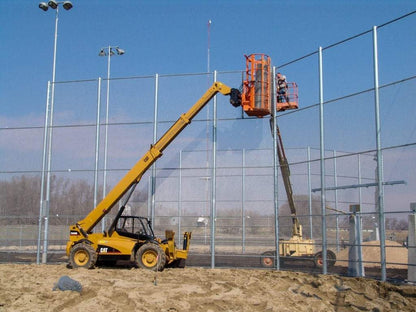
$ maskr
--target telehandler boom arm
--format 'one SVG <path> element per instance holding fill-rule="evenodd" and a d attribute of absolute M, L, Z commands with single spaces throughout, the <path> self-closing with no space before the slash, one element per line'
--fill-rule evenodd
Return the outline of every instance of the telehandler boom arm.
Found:
<path fill-rule="evenodd" d="M 154 164 L 157 159 L 161 157 L 164 150 L 192 120 L 211 99 L 219 92 L 225 95 L 230 95 L 230 101 L 232 105 L 236 107 L 240 105 L 241 96 L 238 90 L 229 87 L 220 82 L 215 82 L 205 93 L 186 113 L 182 114 L 179 118 L 161 138 L 153 145 L 150 148 L 145 154 L 130 170 L 94 209 L 82 220 L 75 224 L 85 238 L 91 233 L 93 228 L 97 225 L 106 214 L 110 212 L 119 199 L 129 190 L 132 185 L 139 182 L 146 171 Z"/>

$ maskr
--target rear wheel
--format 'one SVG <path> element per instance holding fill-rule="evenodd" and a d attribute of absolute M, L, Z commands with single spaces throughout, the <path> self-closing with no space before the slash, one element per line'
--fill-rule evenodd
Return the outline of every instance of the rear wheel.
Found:
<path fill-rule="evenodd" d="M 275 264 L 275 256 L 276 258 L 275 252 L 271 251 L 267 251 L 262 254 L 260 259 L 261 265 L 262 267 L 267 268 L 273 268 Z"/>
<path fill-rule="evenodd" d="M 95 264 L 97 260 L 97 254 L 95 250 L 94 250 L 92 246 L 86 243 L 80 243 L 72 247 L 69 258 L 69 265 L 73 268 L 77 268 L 79 267 L 89 269 L 94 268 Z"/>
<path fill-rule="evenodd" d="M 336 256 L 334 252 L 330 250 L 327 250 L 327 255 L 328 261 L 327 259 L 327 264 L 329 268 L 334 266 L 336 262 Z"/>
<path fill-rule="evenodd" d="M 330 250 L 327 250 L 327 267 L 329 268 L 333 267 L 336 261 L 336 256 L 334 252 Z M 323 256 L 322 251 L 320 251 L 316 253 L 314 257 L 314 263 L 316 267 L 321 268 L 323 267 Z"/>
<path fill-rule="evenodd" d="M 164 252 L 161 247 L 157 244 L 151 243 L 146 243 L 139 248 L 136 253 L 135 260 L 136 265 L 141 268 L 146 269 L 157 271 L 163 271 L 166 263 L 166 256 Z"/>

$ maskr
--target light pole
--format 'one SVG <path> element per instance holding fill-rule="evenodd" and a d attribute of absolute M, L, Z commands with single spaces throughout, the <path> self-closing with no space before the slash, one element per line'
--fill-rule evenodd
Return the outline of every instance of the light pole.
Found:
<path fill-rule="evenodd" d="M 50 184 L 51 162 L 51 153 L 52 131 L 53 119 L 54 97 L 55 86 L 56 68 L 57 35 L 58 31 L 58 16 L 59 6 L 61 3 L 65 10 L 70 10 L 73 6 L 71 1 L 58 1 L 50 0 L 48 3 L 44 2 L 39 2 L 39 8 L 46 12 L 50 8 L 55 10 L 55 25 L 54 44 L 53 59 L 52 80 L 50 96 L 50 107 L 49 104 L 49 84 L 48 87 L 48 97 L 46 107 L 44 139 L 43 161 L 42 166 L 41 189 L 40 210 L 38 239 L 37 258 L 38 265 L 40 261 L 40 244 L 41 238 L 42 218 L 43 216 L 45 222 L 44 237 L 44 244 L 42 256 L 42 263 L 47 263 L 48 235 L 48 221 L 50 198 Z M 47 166 L 46 191 L 46 198 L 44 199 L 45 168 L 45 167 Z M 46 156 L 46 150 L 48 151 Z M 45 165 L 46 161 L 47 165 Z"/>
<path fill-rule="evenodd" d="M 105 198 L 106 194 L 107 167 L 108 149 L 108 134 L 109 112 L 109 103 L 110 81 L 111 57 L 111 56 L 116 55 L 122 55 L 126 52 L 117 46 L 108 46 L 100 49 L 99 56 L 107 56 L 107 83 L 106 102 L 106 106 L 105 129 L 105 135 L 104 158 L 103 182 L 103 198 Z M 105 229 L 105 218 L 103 218 L 102 223 L 102 231 L 106 230 Z"/>

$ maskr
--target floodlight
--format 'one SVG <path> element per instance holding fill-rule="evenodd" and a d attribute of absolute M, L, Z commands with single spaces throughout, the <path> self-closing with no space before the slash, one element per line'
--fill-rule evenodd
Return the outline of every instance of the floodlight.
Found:
<path fill-rule="evenodd" d="M 70 10 L 73 6 L 71 2 L 72 1 L 64 1 L 63 4 L 64 9 L 66 10 Z"/>
<path fill-rule="evenodd" d="M 115 48 L 118 55 L 123 55 L 125 52 L 126 51 L 118 47 Z"/>
<path fill-rule="evenodd" d="M 106 56 L 106 53 L 104 49 L 101 49 L 99 53 L 99 56 Z"/>
<path fill-rule="evenodd" d="M 56 1 L 52 0 L 51 0 L 48 2 L 48 6 L 52 8 L 52 9 L 56 9 L 58 7 L 58 3 Z"/>
<path fill-rule="evenodd" d="M 49 10 L 48 9 L 48 7 L 47 3 L 44 2 L 40 2 L 39 4 L 39 8 L 45 11 Z"/>

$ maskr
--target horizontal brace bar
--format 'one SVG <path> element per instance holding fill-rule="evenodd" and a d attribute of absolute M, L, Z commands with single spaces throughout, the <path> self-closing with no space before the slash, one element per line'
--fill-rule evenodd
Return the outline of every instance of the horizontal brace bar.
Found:
<path fill-rule="evenodd" d="M 356 188 L 369 187 L 378 186 L 378 183 L 364 183 L 366 184 L 361 184 L 347 185 L 343 186 L 331 187 L 325 188 L 325 190 L 332 190 L 347 189 Z M 403 184 L 407 184 L 407 182 L 403 180 L 399 180 L 401 181 L 391 181 L 383 182 L 382 185 L 388 185 Z M 316 188 L 311 190 L 313 192 L 321 191 L 323 189 L 319 188 Z"/>

